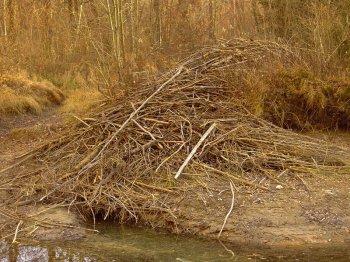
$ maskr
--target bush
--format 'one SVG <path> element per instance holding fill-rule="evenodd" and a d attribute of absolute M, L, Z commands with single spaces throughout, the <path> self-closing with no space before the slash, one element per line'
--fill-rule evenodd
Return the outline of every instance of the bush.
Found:
<path fill-rule="evenodd" d="M 27 113 L 38 114 L 42 112 L 45 108 L 56 105 L 60 105 L 64 100 L 65 97 L 63 93 L 49 81 L 37 81 L 28 77 L 28 75 L 22 72 L 23 73 L 4 74 L 0 76 L 0 116 L 11 115 L 17 115 Z"/>

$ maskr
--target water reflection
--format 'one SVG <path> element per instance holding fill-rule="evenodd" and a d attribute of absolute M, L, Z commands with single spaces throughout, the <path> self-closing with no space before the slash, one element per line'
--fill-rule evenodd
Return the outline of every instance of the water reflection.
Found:
<path fill-rule="evenodd" d="M 236 254 L 235 258 L 231 256 L 215 241 L 204 241 L 192 238 L 175 236 L 160 232 L 156 232 L 147 229 L 133 228 L 127 228 L 111 226 L 104 226 L 99 228 L 102 234 L 91 235 L 84 239 L 78 241 L 56 242 L 41 242 L 37 245 L 14 245 L 4 241 L 0 243 L 0 262 L 35 262 L 58 261 L 70 262 L 125 261 L 145 261 L 149 262 L 154 261 L 192 262 L 197 261 L 235 261 L 239 262 L 264 261 L 325 261 L 323 262 L 334 261 L 341 262 L 350 261 L 350 246 L 329 246 L 301 247 L 294 249 L 288 249 L 278 250 L 274 249 L 264 250 L 253 249 L 242 246 L 231 247 Z"/>
<path fill-rule="evenodd" d="M 0 262 L 8 262 L 10 261 L 9 252 L 9 248 L 8 243 L 3 241 L 4 242 L 0 242 Z"/>
<path fill-rule="evenodd" d="M 38 246 L 20 246 L 18 249 L 18 253 L 16 262 L 38 261 L 49 261 L 49 253 L 47 248 L 45 248 Z"/>
<path fill-rule="evenodd" d="M 83 256 L 82 259 L 80 259 L 81 255 L 80 256 L 80 252 L 74 253 L 70 255 L 68 251 L 60 247 L 56 247 L 54 252 L 55 254 L 55 261 L 74 262 L 81 262 L 79 261 L 88 262 L 93 262 L 98 260 L 85 256 Z"/>
<path fill-rule="evenodd" d="M 11 246 L 5 241 L 0 242 L 0 262 L 10 262 L 14 261 L 19 262 L 46 262 L 51 261 L 74 262 L 81 262 L 79 261 L 88 262 L 94 262 L 98 260 L 91 258 L 87 256 L 80 256 L 79 252 L 70 254 L 69 251 L 60 247 L 50 248 L 51 247 L 33 246 L 30 245 L 26 246 L 17 246 L 15 245 Z M 49 251 L 53 250 L 53 252 Z"/>

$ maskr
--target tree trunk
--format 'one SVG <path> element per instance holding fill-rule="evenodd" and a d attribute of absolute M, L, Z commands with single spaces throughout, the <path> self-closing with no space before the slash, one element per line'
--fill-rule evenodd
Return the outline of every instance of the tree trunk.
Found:
<path fill-rule="evenodd" d="M 126 5 L 127 5 L 126 10 L 126 19 L 127 23 L 126 25 L 127 27 L 125 31 L 129 33 L 126 35 L 127 39 L 127 51 L 131 52 L 129 53 L 134 53 L 134 25 L 133 6 L 133 0 L 127 0 Z"/>
<path fill-rule="evenodd" d="M 215 0 L 209 0 L 209 39 L 211 40 L 215 40 L 215 7 Z"/>
<path fill-rule="evenodd" d="M 15 37 L 17 36 L 15 32 L 15 6 L 14 0 L 4 0 L 3 3 L 3 27 L 5 40 L 9 45 L 13 42 Z"/>
<path fill-rule="evenodd" d="M 153 0 L 153 27 L 153 45 L 159 47 L 161 44 L 161 22 L 160 5 L 160 1 L 158 0 Z"/>
<path fill-rule="evenodd" d="M 138 48 L 139 30 L 139 1 L 137 0 L 133 0 L 133 27 L 134 25 L 133 33 L 134 37 L 133 38 L 133 46 L 137 57 Z"/>
<path fill-rule="evenodd" d="M 236 0 L 231 0 L 231 6 L 232 14 L 231 23 L 231 27 L 230 34 L 231 32 L 231 37 L 235 37 L 236 36 L 237 28 L 237 11 Z"/>
<path fill-rule="evenodd" d="M 115 19 L 116 21 L 114 9 L 115 5 L 111 6 L 110 0 L 106 0 L 108 15 L 111 32 L 112 38 L 112 45 L 113 57 L 114 63 L 118 74 L 119 80 L 121 77 L 121 67 L 120 63 L 119 52 L 117 44 L 117 34 L 115 24 Z M 113 6 L 113 10 L 112 8 Z"/>
<path fill-rule="evenodd" d="M 3 35 L 6 42 L 7 36 L 7 28 L 6 13 L 7 9 L 6 11 L 6 4 L 7 6 L 6 0 L 3 0 L 2 13 L 3 22 L 2 20 L 3 26 L 2 24 L 3 30 Z"/>
<path fill-rule="evenodd" d="M 45 14 L 44 12 L 46 24 L 46 32 L 44 42 L 45 49 L 48 55 L 51 56 L 53 53 L 53 38 L 54 34 L 53 23 L 53 19 L 52 0 L 46 0 L 44 4 L 45 10 Z"/>
<path fill-rule="evenodd" d="M 123 0 L 114 0 L 115 16 L 115 24 L 117 35 L 117 40 L 119 52 L 120 56 L 121 68 L 122 69 L 125 63 L 125 46 L 124 29 L 122 17 L 122 5 L 121 1 Z"/>

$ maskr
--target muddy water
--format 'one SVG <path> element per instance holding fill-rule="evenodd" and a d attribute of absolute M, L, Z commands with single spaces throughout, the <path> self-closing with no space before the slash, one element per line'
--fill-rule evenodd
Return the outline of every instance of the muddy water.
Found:
<path fill-rule="evenodd" d="M 230 247 L 235 254 L 235 257 L 225 251 L 223 247 L 216 241 L 207 241 L 186 237 L 180 237 L 146 229 L 122 227 L 110 226 L 99 226 L 100 234 L 92 235 L 82 240 L 70 242 L 44 242 L 26 245 L 22 244 L 16 245 L 11 245 L 5 242 L 0 242 L 0 262 L 5 262 L 14 261 L 18 262 L 31 261 L 72 261 L 76 262 L 81 261 L 87 262 L 94 261 L 174 261 L 179 262 L 202 261 L 289 261 L 350 261 L 350 244 L 331 246 L 305 247 L 290 249 L 254 249 L 242 246 Z"/>

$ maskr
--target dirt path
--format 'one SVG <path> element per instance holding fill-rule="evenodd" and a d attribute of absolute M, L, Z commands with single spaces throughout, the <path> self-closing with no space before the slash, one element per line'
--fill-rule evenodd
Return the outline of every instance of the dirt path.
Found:
<path fill-rule="evenodd" d="M 244 243 L 262 246 L 298 246 L 304 244 L 342 243 L 350 245 L 350 177 L 336 174 L 329 176 L 318 175 L 306 177 L 301 177 L 289 188 L 276 189 L 272 192 L 256 192 L 248 189 L 238 191 L 235 188 L 234 206 L 221 235 L 221 240 L 232 243 Z M 176 233 L 188 233 L 207 238 L 217 238 L 232 202 L 232 192 L 225 187 L 222 191 L 211 191 L 205 190 L 193 192 L 189 191 L 174 200 L 174 212 L 177 218 L 176 226 L 173 222 L 166 223 L 162 226 Z M 0 168 L 6 166 L 15 156 L 32 148 L 47 138 L 54 137 L 60 130 L 63 122 L 62 116 L 52 111 L 40 116 L 23 116 L 5 120 L 0 120 Z M 39 235 L 51 238 L 72 239 L 83 236 L 82 232 L 74 232 L 61 229 L 57 231 L 41 231 Z M 75 215 L 67 216 L 65 211 L 55 209 L 44 215 L 54 219 L 71 223 L 79 224 Z M 337 134 L 326 138 L 344 146 L 350 146 L 350 134 Z M 32 212 L 40 210 L 44 207 L 26 207 Z M 212 188 L 219 188 L 223 185 L 212 185 Z M 6 195 L 2 194 L 0 197 L 4 199 Z"/>
<path fill-rule="evenodd" d="M 41 115 L 23 115 L 14 117 L 0 118 L 0 168 L 3 167 L 17 155 L 30 149 L 47 139 L 56 135 L 62 127 L 62 116 L 53 109 L 53 110 L 46 112 Z"/>
<path fill-rule="evenodd" d="M 30 115 L 24 115 L 12 118 L 0 119 L 0 170 L 9 165 L 14 158 L 32 149 L 46 140 L 54 137 L 58 135 L 63 126 L 63 116 L 55 110 L 51 110 L 41 115 L 36 116 Z M 59 223 L 72 226 L 79 227 L 80 223 L 77 214 L 70 212 L 63 208 L 51 208 L 38 204 L 33 204 L 29 205 L 19 205 L 17 214 L 34 215 L 37 221 L 44 221 L 55 224 Z M 60 227 L 55 227 L 47 226 L 38 228 L 32 236 L 34 238 L 38 240 L 72 240 L 80 238 L 86 235 L 86 231 L 78 228 Z M 3 230 L 11 229 L 8 233 L 12 230 L 14 223 L 18 223 L 18 221 L 6 218 L 6 214 L 7 210 L 13 208 L 6 204 L 11 196 L 11 191 L 0 190 L 0 237 Z"/>

